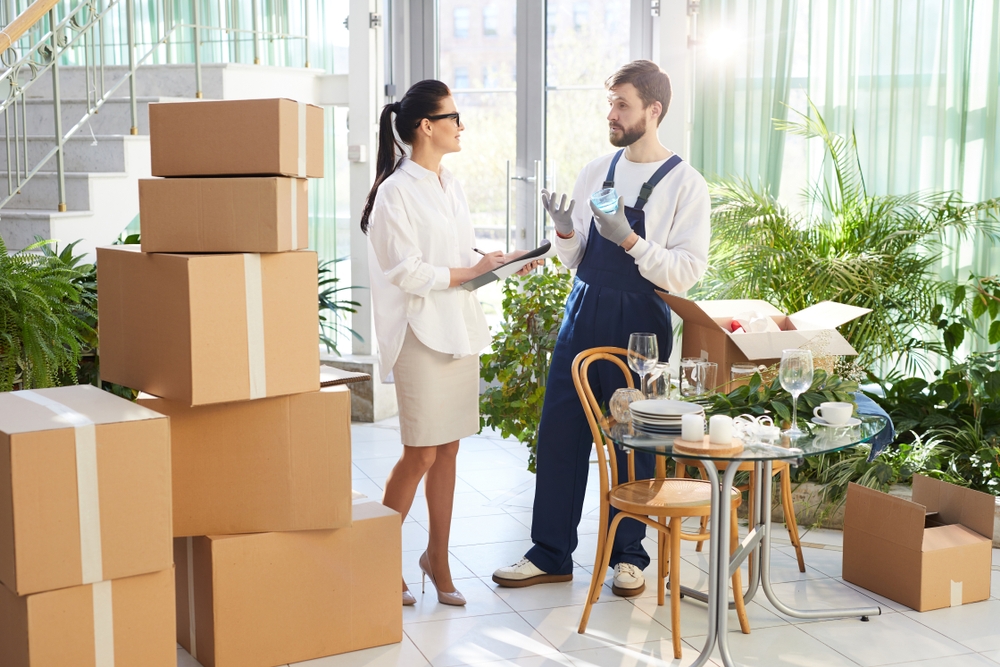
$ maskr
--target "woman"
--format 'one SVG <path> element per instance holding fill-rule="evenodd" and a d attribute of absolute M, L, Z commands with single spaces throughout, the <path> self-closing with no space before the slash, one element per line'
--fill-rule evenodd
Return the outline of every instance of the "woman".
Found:
<path fill-rule="evenodd" d="M 498 266 L 522 253 L 477 252 L 468 206 L 460 184 L 440 165 L 443 155 L 461 150 L 460 135 L 464 129 L 448 86 L 439 81 L 427 80 L 415 83 L 401 100 L 382 108 L 375 179 L 361 218 L 361 230 L 368 234 L 373 306 L 383 382 L 391 370 L 398 400 L 403 453 L 387 479 L 383 503 L 406 517 L 421 479 L 426 475 L 426 496 L 429 513 L 429 543 L 418 564 L 435 587 L 440 603 L 463 606 L 466 601 L 453 584 L 447 558 L 459 439 L 479 432 L 479 352 L 490 343 L 490 334 L 476 295 L 459 285 Z M 404 606 L 416 603 L 404 581 L 402 599 Z M 409 158 L 394 137 L 393 127 L 400 140 L 412 149 Z"/>

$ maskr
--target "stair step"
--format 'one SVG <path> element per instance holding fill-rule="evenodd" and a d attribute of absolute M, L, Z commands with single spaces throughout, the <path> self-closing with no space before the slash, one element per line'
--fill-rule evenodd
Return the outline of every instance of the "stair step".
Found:
<path fill-rule="evenodd" d="M 82 134 L 79 132 L 64 143 L 64 170 L 71 172 L 90 172 L 94 173 L 123 172 L 128 171 L 125 142 L 149 142 L 149 136 L 109 135 L 92 135 L 85 128 Z M 28 164 L 34 166 L 56 146 L 53 137 L 28 137 Z M 56 172 L 56 160 L 54 156 L 42 167 L 41 172 Z"/>
<path fill-rule="evenodd" d="M 144 65 L 136 69 L 136 93 L 138 97 L 177 97 L 194 99 L 196 95 L 194 64 L 171 64 L 167 65 Z M 101 89 L 100 82 L 93 81 L 94 73 L 81 66 L 60 66 L 59 71 L 60 92 L 63 98 L 87 99 L 87 92 Z M 230 64 L 202 64 L 202 81 L 203 97 L 207 99 L 221 99 L 223 92 L 223 72 Z M 26 91 L 29 99 L 52 99 L 51 71 L 47 71 Z M 128 66 L 116 65 L 104 67 L 104 90 L 111 87 L 128 74 Z M 126 81 L 112 95 L 112 99 L 129 98 L 129 85 Z"/>
<path fill-rule="evenodd" d="M 77 133 L 88 137 L 92 130 L 94 134 L 115 135 L 130 135 L 131 121 L 130 99 L 113 98 L 104 103 L 97 113 L 89 117 L 85 124 Z M 51 100 L 29 99 L 27 103 L 26 132 L 29 137 L 54 136 L 54 108 Z M 85 116 L 89 107 L 87 100 L 63 98 L 61 106 L 62 124 L 65 133 Z M 151 103 L 174 101 L 183 101 L 188 98 L 163 97 L 137 98 L 137 117 L 139 134 L 149 135 L 148 108 Z M 7 124 L 0 120 L 0 137 L 7 137 Z M 18 129 L 24 133 L 24 125 L 19 117 Z"/>
<path fill-rule="evenodd" d="M 54 239 L 61 225 L 78 225 L 82 234 L 94 217 L 93 211 L 80 211 L 62 212 L 8 209 L 0 209 L 0 224 L 2 224 L 4 242 L 10 252 L 20 250 L 35 242 L 37 237 L 48 240 Z M 59 239 L 61 247 L 77 239 Z"/>
<path fill-rule="evenodd" d="M 55 211 L 58 205 L 58 183 L 57 174 L 50 172 L 40 172 L 22 186 L 21 190 L 7 204 L 12 210 Z M 76 172 L 67 172 L 64 176 L 67 211 L 84 211 L 90 209 L 90 180 L 106 178 L 124 179 L 129 174 L 117 172 L 94 173 Z M 6 186 L 7 172 L 0 172 L 0 192 L 6 195 L 8 191 Z M 7 206 L 0 210 L 0 217 L 6 217 Z"/>

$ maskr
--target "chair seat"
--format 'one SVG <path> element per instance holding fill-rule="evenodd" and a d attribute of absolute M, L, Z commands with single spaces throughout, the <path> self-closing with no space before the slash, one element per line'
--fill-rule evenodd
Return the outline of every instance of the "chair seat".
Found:
<path fill-rule="evenodd" d="M 609 501 L 612 506 L 623 511 L 644 515 L 669 516 L 698 516 L 710 514 L 711 486 L 707 481 L 683 478 L 639 480 L 625 483 L 613 488 L 609 493 Z M 741 499 L 741 492 L 734 488 L 731 492 L 731 499 L 738 504 Z"/>

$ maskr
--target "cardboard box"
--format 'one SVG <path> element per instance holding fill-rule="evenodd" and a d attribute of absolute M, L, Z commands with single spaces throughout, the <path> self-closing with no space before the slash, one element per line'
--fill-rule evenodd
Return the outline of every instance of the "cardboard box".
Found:
<path fill-rule="evenodd" d="M 359 502 L 353 506 L 353 525 L 339 530 L 182 538 L 175 540 L 177 612 L 177 641 L 205 667 L 270 667 L 402 641 L 400 515 L 376 502 Z"/>
<path fill-rule="evenodd" d="M 4 667 L 99 667 L 107 665 L 118 667 L 177 667 L 177 653 L 174 631 L 174 578 L 173 567 L 159 572 L 20 597 L 0 586 L 0 664 Z"/>
<path fill-rule="evenodd" d="M 0 393 L 0 581 L 18 596 L 156 571 L 171 567 L 171 480 L 168 418 L 90 385 Z"/>
<path fill-rule="evenodd" d="M 133 246 L 98 248 L 98 300 L 102 378 L 164 398 L 199 405 L 314 391 L 319 390 L 319 361 L 316 253 L 304 251 L 263 254 L 213 254 L 202 255 L 143 253 Z"/>
<path fill-rule="evenodd" d="M 173 466 L 174 536 L 221 535 L 275 531 L 293 531 L 340 528 L 351 524 L 351 476 L 350 391 L 342 386 L 304 394 L 217 405 L 196 407 L 140 394 L 138 403 L 170 417 Z"/>
<path fill-rule="evenodd" d="M 254 99 L 246 100 L 204 101 L 155 103 L 149 105 L 151 174 L 157 176 L 270 175 L 322 178 L 324 174 L 324 113 L 322 108 L 286 99 Z"/>
<path fill-rule="evenodd" d="M 806 348 L 823 355 L 857 355 L 856 351 L 835 328 L 868 313 L 870 309 L 829 301 L 821 302 L 791 315 L 786 315 L 770 304 L 761 300 L 717 300 L 695 301 L 658 291 L 659 295 L 683 321 L 682 356 L 705 358 L 718 364 L 718 382 L 725 389 L 729 387 L 730 368 L 733 363 L 748 362 L 769 365 L 779 362 L 783 349 Z M 746 311 L 757 311 L 770 318 L 782 331 L 761 333 L 734 333 L 728 328 L 734 317 Z"/>
<path fill-rule="evenodd" d="M 912 501 L 882 493 L 853 483 L 849 486 L 845 511 L 843 561 L 843 579 L 921 612 L 989 599 L 990 595 L 991 561 L 994 503 L 994 496 L 914 474 Z"/>
<path fill-rule="evenodd" d="M 141 246 L 144 252 L 214 253 L 249 252 L 254 253 L 279 252 L 308 248 L 308 180 L 282 177 L 221 178 L 187 178 L 143 179 L 139 181 L 140 220 L 142 225 Z"/>

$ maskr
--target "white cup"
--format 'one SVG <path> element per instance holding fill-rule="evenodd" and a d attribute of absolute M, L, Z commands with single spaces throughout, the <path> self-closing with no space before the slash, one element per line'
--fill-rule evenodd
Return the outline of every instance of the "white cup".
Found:
<path fill-rule="evenodd" d="M 846 423 L 852 416 L 854 405 L 847 402 L 823 402 L 813 410 L 814 416 L 822 419 L 827 423 L 831 425 L 841 425 Z"/>

